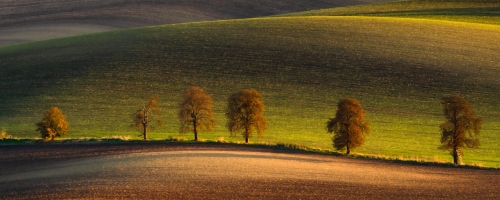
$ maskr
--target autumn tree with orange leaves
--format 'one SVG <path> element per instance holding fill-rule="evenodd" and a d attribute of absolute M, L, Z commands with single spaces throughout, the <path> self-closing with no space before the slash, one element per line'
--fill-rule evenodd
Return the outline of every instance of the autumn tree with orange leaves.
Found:
<path fill-rule="evenodd" d="M 226 111 L 226 116 L 228 120 L 226 125 L 230 132 L 233 136 L 240 132 L 245 139 L 245 143 L 248 143 L 249 139 L 254 131 L 255 130 L 260 138 L 263 134 L 267 126 L 267 122 L 263 115 L 264 113 L 264 105 L 261 100 L 261 96 L 256 90 L 252 89 L 245 89 L 247 90 L 242 90 L 232 95 L 228 99 L 228 103 Z"/>
<path fill-rule="evenodd" d="M 59 137 L 67 134 L 70 128 L 65 116 L 58 107 L 52 107 L 44 113 L 44 116 L 41 121 L 36 124 L 37 128 L 37 131 L 41 133 L 41 136 L 43 139 L 52 140 L 56 137 Z"/>
<path fill-rule="evenodd" d="M 206 93 L 202 88 L 191 86 L 184 92 L 183 99 L 179 105 L 178 115 L 180 124 L 180 133 L 194 132 L 194 140 L 198 142 L 198 130 L 204 130 L 211 131 L 215 124 L 215 120 L 212 109 L 212 105 L 213 101 L 211 96 Z"/>
<path fill-rule="evenodd" d="M 354 149 L 364 144 L 365 140 L 365 135 L 369 133 L 369 123 L 364 121 L 365 112 L 360 103 L 356 99 L 352 98 L 346 98 L 338 101 L 337 111 L 335 117 L 330 119 L 327 123 L 327 129 L 329 133 L 335 133 L 332 139 L 333 143 L 333 147 L 337 150 L 342 150 L 346 149 L 346 155 L 349 155 L 352 149 Z"/>
<path fill-rule="evenodd" d="M 157 94 L 153 96 L 143 108 L 136 111 L 133 116 L 133 120 L 132 127 L 136 129 L 140 132 L 142 132 L 142 134 L 145 141 L 147 138 L 147 134 L 150 130 L 154 128 L 154 126 L 150 126 L 150 123 L 155 116 L 157 116 L 161 115 L 160 108 L 158 104 L 159 96 L 158 94 Z M 156 119 L 158 126 L 161 126 L 162 124 L 161 120 L 157 119 Z"/>
<path fill-rule="evenodd" d="M 441 138 L 441 144 L 440 149 L 449 150 L 454 160 L 455 165 L 461 164 L 461 158 L 463 155 L 463 148 L 467 147 L 470 148 L 477 148 L 480 146 L 479 139 L 480 130 L 482 127 L 482 118 L 477 116 L 470 103 L 461 96 L 451 96 L 442 98 L 443 113 L 446 120 L 440 127 L 442 135 Z"/>

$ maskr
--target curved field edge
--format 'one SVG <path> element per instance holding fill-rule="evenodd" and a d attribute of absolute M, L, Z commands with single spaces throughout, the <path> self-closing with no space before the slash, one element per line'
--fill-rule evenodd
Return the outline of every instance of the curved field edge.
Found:
<path fill-rule="evenodd" d="M 496 1 L 422 1 L 417 0 L 413 1 L 403 1 L 383 3 L 362 5 L 341 7 L 307 11 L 280 15 L 281 16 L 364 16 L 385 17 L 406 18 L 425 19 L 464 22 L 486 24 L 500 25 L 500 2 Z"/>
<path fill-rule="evenodd" d="M 244 88 L 254 88 L 263 94 L 269 129 L 263 138 L 250 138 L 257 142 L 280 142 L 331 150 L 331 135 L 326 133 L 324 122 L 335 113 L 335 105 L 340 98 L 356 97 L 368 111 L 367 119 L 372 125 L 372 133 L 368 136 L 367 143 L 355 152 L 393 157 L 422 157 L 449 160 L 446 152 L 437 150 L 439 143 L 439 124 L 443 121 L 439 104 L 441 96 L 460 93 L 470 100 L 480 115 L 485 117 L 481 149 L 465 151 L 465 162 L 495 166 L 499 164 L 497 133 L 499 129 L 497 102 L 500 70 L 497 66 L 500 32 L 497 26 L 424 20 L 377 18 L 369 17 L 289 17 L 179 24 L 118 31 L 13 46 L 0 49 L 2 60 L 0 67 L 2 94 L 0 100 L 2 108 L 0 127 L 16 137 L 36 137 L 34 124 L 50 106 L 59 106 L 67 116 L 72 129 L 69 137 L 99 137 L 114 135 L 127 135 L 134 137 L 139 134 L 130 132 L 131 114 L 155 93 L 160 94 L 166 124 L 150 134 L 152 138 L 161 139 L 179 136 L 176 111 L 181 92 L 191 85 L 203 86 L 215 99 L 215 110 L 219 124 L 212 133 L 202 133 L 200 137 L 212 140 L 222 137 L 229 141 L 238 141 L 239 137 L 230 137 L 224 127 L 225 121 L 224 115 L 225 99 L 231 93 Z"/>
<path fill-rule="evenodd" d="M 332 156 L 359 159 L 374 160 L 385 162 L 406 164 L 413 165 L 430 166 L 451 167 L 455 167 L 471 169 L 494 170 L 499 170 L 499 167 L 491 167 L 485 166 L 475 163 L 455 166 L 449 161 L 414 158 L 394 158 L 377 155 L 354 154 L 346 156 L 339 152 L 284 143 L 252 143 L 246 144 L 237 142 L 217 141 L 203 140 L 205 141 L 189 141 L 182 138 L 171 138 L 167 140 L 132 140 L 124 138 L 118 138 L 99 138 L 62 139 L 51 141 L 47 141 L 40 139 L 6 139 L 0 140 L 0 147 L 5 145 L 14 146 L 17 148 L 35 148 L 40 145 L 60 145 L 61 148 L 68 147 L 72 145 L 107 145 L 111 150 L 108 154 L 106 151 L 91 155 L 83 154 L 76 155 L 72 154 L 50 155 L 46 155 L 37 159 L 49 159 L 52 157 L 59 159 L 65 159 L 78 158 L 90 156 L 101 156 L 111 154 L 126 154 L 138 151 L 133 150 L 122 152 L 118 151 L 112 146 L 119 145 L 142 145 L 144 149 L 139 150 L 142 153 L 152 151 L 157 151 L 158 146 L 153 146 L 150 151 L 147 146 L 160 145 L 165 145 L 184 150 L 191 148 L 214 148 L 222 150 L 242 150 L 263 152 L 264 151 L 269 151 L 283 153 L 297 154 L 320 155 Z M 11 158 L 16 155 L 2 155 Z"/>
<path fill-rule="evenodd" d="M 38 1 L 19 0 L 17 1 L 4 1 L 0 2 L 0 16 L 3 20 L 0 23 L 0 27 L 13 26 L 27 24 L 35 24 L 59 21 L 64 21 L 99 22 L 104 23 L 108 22 L 113 26 L 126 26 L 130 27 L 137 26 L 167 24 L 187 22 L 226 19 L 246 18 L 271 15 L 290 12 L 350 5 L 364 4 L 364 1 L 348 0 L 337 0 L 333 1 L 319 0 L 308 1 L 306 0 L 277 0 L 273 1 L 261 0 L 248 1 L 240 0 L 228 0 L 224 1 L 216 0 L 206 0 L 202 2 L 195 0 L 145 0 L 139 1 L 119 0 L 103 1 L 97 0 L 75 1 L 54 0 Z M 122 24 L 112 24 L 113 20 Z M 386 1 L 384 0 L 375 0 L 371 2 Z"/>
<path fill-rule="evenodd" d="M 16 1 L 0 1 L 0 39 L 0 46 L 5 46 L 30 42 L 112 30 L 166 24 L 227 19 L 236 19 L 266 16 L 315 9 L 337 7 L 341 6 L 365 4 L 365 1 L 345 0 L 328 1 L 324 0 L 277 0 L 273 1 L 263 0 L 246 1 L 240 0 L 206 0 L 202 2 L 195 0 L 147 0 L 137 1 L 121 0 L 103 1 L 97 0 L 75 1 L 54 0 L 38 1 L 18 0 Z M 384 1 L 385 0 L 376 0 L 370 3 Z"/>

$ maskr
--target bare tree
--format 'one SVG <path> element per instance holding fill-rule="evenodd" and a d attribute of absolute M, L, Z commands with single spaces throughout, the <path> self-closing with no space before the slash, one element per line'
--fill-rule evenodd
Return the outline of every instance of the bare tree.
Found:
<path fill-rule="evenodd" d="M 152 97 L 144 107 L 143 109 L 140 109 L 135 112 L 133 116 L 133 122 L 132 127 L 137 129 L 140 133 L 141 131 L 145 141 L 147 138 L 147 132 L 150 132 L 148 131 L 154 127 L 148 125 L 151 121 L 151 117 L 152 119 L 154 114 L 158 116 L 161 115 L 160 108 L 158 104 L 159 97 L 158 93 Z M 159 127 L 163 123 L 158 119 L 156 120 Z"/>
<path fill-rule="evenodd" d="M 329 133 L 335 133 L 332 139 L 334 148 L 337 150 L 341 150 L 346 149 L 346 155 L 349 155 L 351 150 L 356 148 L 364 144 L 365 140 L 365 135 L 369 133 L 369 123 L 364 121 L 364 117 L 365 113 L 361 105 L 356 99 L 352 98 L 346 98 L 339 101 L 335 117 L 330 119 L 327 123 L 327 129 Z"/>
<path fill-rule="evenodd" d="M 46 139 L 52 140 L 56 137 L 59 137 L 67 134 L 69 130 L 69 125 L 66 120 L 66 116 L 62 113 L 58 107 L 53 107 L 51 108 L 45 112 L 44 116 L 41 121 L 36 124 L 37 128 L 37 131 L 41 133 L 41 138 Z"/>
<path fill-rule="evenodd" d="M 442 133 L 440 149 L 446 150 L 450 150 L 450 152 L 453 157 L 455 165 L 461 164 L 461 158 L 463 155 L 463 147 L 473 148 L 477 148 L 480 146 L 479 139 L 480 130 L 482 127 L 482 118 L 477 116 L 470 103 L 460 96 L 450 96 L 442 98 L 443 113 L 446 120 L 440 127 Z"/>
<path fill-rule="evenodd" d="M 202 88 L 191 86 L 184 92 L 183 99 L 180 104 L 178 113 L 180 124 L 180 132 L 185 133 L 193 131 L 194 135 L 194 140 L 198 142 L 198 130 L 204 130 L 211 131 L 215 124 L 215 120 L 212 109 L 212 105 L 213 101 L 210 95 L 206 94 Z"/>
<path fill-rule="evenodd" d="M 232 135 L 235 135 L 238 131 L 242 131 L 241 133 L 245 139 L 245 142 L 248 143 L 249 139 L 252 135 L 254 128 L 257 132 L 259 137 L 261 137 L 267 126 L 267 122 L 263 116 L 264 112 L 264 103 L 260 100 L 261 96 L 256 90 L 252 89 L 248 89 L 246 90 L 242 90 L 232 95 L 228 99 L 228 103 L 226 111 L 226 116 L 228 119 L 227 123 L 227 127 Z"/>

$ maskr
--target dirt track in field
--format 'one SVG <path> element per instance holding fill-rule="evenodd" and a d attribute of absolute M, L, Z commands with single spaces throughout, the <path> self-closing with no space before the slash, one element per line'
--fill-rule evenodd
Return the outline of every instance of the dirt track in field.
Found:
<path fill-rule="evenodd" d="M 427 166 L 421 166 L 312 154 L 221 144 L 136 143 L 130 144 L 40 145 L 0 146 L 1 155 L 0 176 L 0 199 L 106 198 L 163 199 L 304 199 L 413 199 L 500 199 L 497 183 L 500 179 L 500 172 L 496 170 L 481 170 Z"/>
<path fill-rule="evenodd" d="M 99 0 L 73 0 L 69 1 L 57 0 L 16 0 L 14 1 L 0 1 L 0 46 L 3 46 L 22 43 L 76 35 L 143 26 L 200 21 L 256 17 L 265 16 L 316 9 L 363 4 L 367 2 L 382 2 L 391 0 L 263 0 L 206 0 L 202 1 L 196 0 L 110 0 L 103 1 Z"/>

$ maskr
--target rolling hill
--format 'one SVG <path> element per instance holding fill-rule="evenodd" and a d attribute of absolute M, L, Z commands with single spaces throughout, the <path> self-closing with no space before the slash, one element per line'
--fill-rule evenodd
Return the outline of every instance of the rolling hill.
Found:
<path fill-rule="evenodd" d="M 390 17 L 407 18 L 426 19 L 452 21 L 478 23 L 500 25 L 500 2 L 496 0 L 414 0 L 412 1 L 403 1 L 374 4 L 332 8 L 285 14 L 288 16 L 369 16 Z"/>
<path fill-rule="evenodd" d="M 337 100 L 346 97 L 356 97 L 368 111 L 367 120 L 371 121 L 372 131 L 365 144 L 356 153 L 419 159 L 450 159 L 446 152 L 436 150 L 439 143 L 439 125 L 443 120 L 441 116 L 440 98 L 446 95 L 463 94 L 485 120 L 482 136 L 482 149 L 465 151 L 465 162 L 499 167 L 500 159 L 497 136 L 500 129 L 499 80 L 500 25 L 393 17 L 367 16 L 287 16 L 174 24 L 114 31 L 10 46 L 0 48 L 0 111 L 0 127 L 17 137 L 36 137 L 34 124 L 41 118 L 43 111 L 56 105 L 67 115 L 71 128 L 70 137 L 98 137 L 116 135 L 139 135 L 130 129 L 131 114 L 143 105 L 147 99 L 156 93 L 160 94 L 165 126 L 150 135 L 157 139 L 179 136 L 176 111 L 183 90 L 192 85 L 203 87 L 214 96 L 216 117 L 219 122 L 213 133 L 202 133 L 199 137 L 214 140 L 224 136 L 226 140 L 240 140 L 240 137 L 230 138 L 225 128 L 224 109 L 227 96 L 240 89 L 253 88 L 261 92 L 266 106 L 265 114 L 269 122 L 269 129 L 263 139 L 251 138 L 250 141 L 292 143 L 316 148 L 331 149 L 331 135 L 327 134 L 324 126 L 328 118 L 334 116 Z"/>
<path fill-rule="evenodd" d="M 313 0 L 309 1 L 301 0 L 276 0 L 272 1 L 262 0 L 245 1 L 241 0 L 207 0 L 203 1 L 193 0 L 110 0 L 103 1 L 99 0 L 73 0 L 69 1 L 59 0 L 18 0 L 14 1 L 0 1 L 0 46 L 15 44 L 32 41 L 36 41 L 83 34 L 127 28 L 166 24 L 201 21 L 257 17 L 324 8 L 352 5 L 366 4 L 366 0 Z M 367 2 L 382 2 L 388 0 L 375 0 Z"/>

